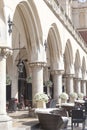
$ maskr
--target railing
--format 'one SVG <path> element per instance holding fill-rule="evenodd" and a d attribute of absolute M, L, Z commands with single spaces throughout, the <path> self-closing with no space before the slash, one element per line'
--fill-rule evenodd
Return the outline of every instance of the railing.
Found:
<path fill-rule="evenodd" d="M 63 24 L 71 34 L 81 47 L 87 54 L 86 44 L 85 41 L 84 41 L 79 33 L 75 30 L 74 25 L 73 25 L 71 20 L 69 18 L 66 13 L 63 9 L 59 4 L 57 0 L 44 0 L 45 2 L 49 7 L 50 9 L 51 7 L 51 10 L 55 13 L 58 18 Z"/>

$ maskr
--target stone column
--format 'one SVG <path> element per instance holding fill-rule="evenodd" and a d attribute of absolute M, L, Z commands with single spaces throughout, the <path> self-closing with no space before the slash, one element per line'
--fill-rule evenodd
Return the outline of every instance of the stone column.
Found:
<path fill-rule="evenodd" d="M 12 83 L 11 92 L 11 98 L 17 98 L 18 100 L 18 83 L 17 76 L 15 74 L 12 79 Z"/>
<path fill-rule="evenodd" d="M 82 80 L 81 85 L 81 92 L 85 94 L 83 95 L 86 96 L 86 80 Z"/>
<path fill-rule="evenodd" d="M 74 92 L 73 79 L 74 75 L 72 74 L 67 74 L 66 77 L 66 93 L 69 94 Z"/>
<path fill-rule="evenodd" d="M 0 50 L 0 130 L 4 129 L 9 130 L 12 126 L 12 119 L 7 115 L 6 110 L 6 57 L 9 53 L 8 49 L 4 48 L 6 47 L 1 47 Z"/>
<path fill-rule="evenodd" d="M 59 96 L 62 92 L 62 75 L 64 71 L 62 70 L 55 70 L 51 72 L 53 74 L 53 78 L 54 88 L 54 99 L 57 99 L 58 103 L 59 101 Z"/>
<path fill-rule="evenodd" d="M 37 62 L 35 63 L 31 63 L 30 65 L 32 68 L 32 101 L 36 93 L 41 92 L 42 94 L 43 90 L 43 68 L 45 65 L 45 63 L 41 62 Z"/>
<path fill-rule="evenodd" d="M 45 66 L 43 74 L 44 78 L 43 76 L 45 82 L 49 80 L 50 76 L 48 66 Z"/>
<path fill-rule="evenodd" d="M 74 85 L 75 89 L 76 94 L 77 93 L 81 93 L 81 79 L 79 78 L 75 78 L 75 87 Z"/>

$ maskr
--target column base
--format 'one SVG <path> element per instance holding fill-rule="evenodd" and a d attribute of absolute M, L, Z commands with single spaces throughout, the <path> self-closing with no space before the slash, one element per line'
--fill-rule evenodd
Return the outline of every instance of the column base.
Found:
<path fill-rule="evenodd" d="M 12 118 L 7 115 L 0 115 L 0 130 L 8 130 L 12 128 Z"/>

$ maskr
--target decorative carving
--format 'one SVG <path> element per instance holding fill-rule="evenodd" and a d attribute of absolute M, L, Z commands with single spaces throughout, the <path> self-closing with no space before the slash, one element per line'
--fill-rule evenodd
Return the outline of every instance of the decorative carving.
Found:
<path fill-rule="evenodd" d="M 51 73 L 52 74 L 54 75 L 55 73 L 57 75 L 65 73 L 64 72 L 64 70 L 52 70 Z"/>
<path fill-rule="evenodd" d="M 66 77 L 74 78 L 75 76 L 75 74 L 64 74 L 63 77 L 68 78 Z"/>
<path fill-rule="evenodd" d="M 32 62 L 34 63 L 29 63 L 29 66 L 32 67 L 38 66 L 43 67 L 47 66 L 46 65 L 46 63 L 44 62 Z"/>
<path fill-rule="evenodd" d="M 82 82 L 86 82 L 87 80 L 85 79 L 81 79 Z"/>
<path fill-rule="evenodd" d="M 6 47 L 0 47 L 0 55 L 1 57 L 5 57 L 6 59 L 7 56 L 12 54 L 12 50 Z"/>
<path fill-rule="evenodd" d="M 76 77 L 73 79 L 80 81 L 81 81 L 81 78 L 80 77 Z"/>

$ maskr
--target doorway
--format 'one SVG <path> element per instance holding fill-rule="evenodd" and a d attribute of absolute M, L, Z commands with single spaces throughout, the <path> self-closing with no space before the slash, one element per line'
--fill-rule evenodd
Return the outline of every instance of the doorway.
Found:
<path fill-rule="evenodd" d="M 22 101 L 24 103 L 25 107 L 28 106 L 32 106 L 32 84 L 31 83 L 27 83 L 26 77 L 27 79 L 27 77 L 25 65 L 24 64 L 23 71 L 24 72 L 19 72 L 18 81 L 18 97 L 19 103 Z"/>

